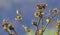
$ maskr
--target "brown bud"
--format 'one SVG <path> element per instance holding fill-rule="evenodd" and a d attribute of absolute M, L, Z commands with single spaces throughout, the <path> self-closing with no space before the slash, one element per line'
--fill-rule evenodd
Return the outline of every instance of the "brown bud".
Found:
<path fill-rule="evenodd" d="M 27 26 L 23 26 L 26 32 L 30 32 L 30 30 Z"/>
<path fill-rule="evenodd" d="M 33 20 L 32 19 L 32 24 L 36 26 L 37 26 L 37 22 L 36 22 Z"/>
<path fill-rule="evenodd" d="M 44 8 L 48 5 L 46 4 L 36 4 L 37 8 L 40 9 L 46 9 Z"/>
<path fill-rule="evenodd" d="M 12 30 L 14 29 L 12 24 L 11 22 L 8 26 L 9 29 Z"/>
<path fill-rule="evenodd" d="M 54 13 L 55 15 L 59 13 L 57 12 L 59 12 L 57 8 L 52 9 L 54 10 Z"/>
<path fill-rule="evenodd" d="M 7 27 L 5 26 L 2 28 L 5 30 L 7 30 Z"/>
<path fill-rule="evenodd" d="M 50 23 L 51 19 L 49 18 L 47 18 L 46 21 L 47 24 Z"/>
<path fill-rule="evenodd" d="M 16 11 L 17 15 L 20 15 L 21 17 L 21 12 L 18 10 Z"/>
<path fill-rule="evenodd" d="M 8 26 L 7 21 L 6 19 L 3 19 L 2 25 L 4 28 L 4 24 L 6 26 Z"/>
<path fill-rule="evenodd" d="M 20 16 L 18 16 L 14 19 L 17 20 L 22 20 L 22 17 Z"/>

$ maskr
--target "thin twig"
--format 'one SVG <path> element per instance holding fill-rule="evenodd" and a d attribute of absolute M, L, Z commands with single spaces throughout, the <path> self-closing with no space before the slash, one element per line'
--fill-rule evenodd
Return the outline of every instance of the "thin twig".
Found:
<path fill-rule="evenodd" d="M 16 31 L 15 32 L 15 28 L 14 30 L 15 34 L 18 35 Z"/>

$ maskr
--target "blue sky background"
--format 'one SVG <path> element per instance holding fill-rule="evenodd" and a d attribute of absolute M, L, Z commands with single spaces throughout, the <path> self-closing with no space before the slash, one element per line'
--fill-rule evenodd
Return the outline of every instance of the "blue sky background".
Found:
<path fill-rule="evenodd" d="M 16 11 L 17 10 L 21 10 L 23 19 L 23 23 L 26 25 L 32 30 L 31 33 L 34 33 L 35 29 L 36 30 L 35 28 L 36 27 L 31 24 L 32 19 L 36 20 L 36 21 L 38 20 L 34 17 L 33 13 L 34 15 L 34 13 L 37 9 L 35 5 L 35 4 L 44 3 L 48 4 L 48 5 L 44 11 L 46 13 L 45 16 L 48 14 L 49 10 L 49 9 L 58 8 L 60 10 L 59 6 L 60 8 L 60 0 L 0 0 L 0 26 L 1 24 L 3 19 L 6 18 L 7 18 L 9 22 L 13 22 L 16 32 L 17 30 L 18 35 L 28 35 L 30 33 L 27 34 L 24 30 L 22 26 L 19 22 L 18 22 L 13 19 L 17 16 Z M 44 35 L 55 35 L 56 27 L 55 29 L 56 22 L 55 24 L 56 18 L 60 19 L 60 15 L 59 17 L 60 13 L 60 11 L 58 17 L 54 18 L 50 24 L 48 26 L 46 30 L 46 32 L 44 32 Z M 0 35 L 8 35 L 8 33 L 4 30 L 2 29 L 4 28 L 0 27 Z M 46 22 L 45 21 L 45 17 L 43 23 L 44 21 L 44 25 Z M 33 35 L 35 34 L 31 34 Z M 55 21 L 54 22 L 54 20 L 55 20 Z"/>

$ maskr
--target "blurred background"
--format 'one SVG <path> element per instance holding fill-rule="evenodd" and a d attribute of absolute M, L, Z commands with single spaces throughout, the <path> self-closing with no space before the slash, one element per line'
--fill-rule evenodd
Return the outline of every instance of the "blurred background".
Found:
<path fill-rule="evenodd" d="M 18 34 L 19 35 L 34 35 L 36 28 L 35 30 L 36 27 L 35 26 L 31 24 L 32 19 L 36 20 L 37 22 L 37 20 L 34 16 L 34 12 L 37 10 L 36 5 L 37 4 L 44 3 L 48 4 L 48 5 L 44 11 L 45 15 L 44 16 L 48 15 L 49 9 L 58 8 L 60 10 L 59 6 L 60 8 L 60 0 L 0 0 L 0 25 L 3 25 L 2 24 L 2 20 L 5 18 L 9 19 L 8 20 L 8 22 L 13 22 L 14 26 L 15 29 Z M 60 13 L 60 11 L 57 18 L 56 16 L 48 26 L 46 30 L 43 35 L 55 35 L 56 31 L 55 24 L 56 26 L 56 20 L 59 19 L 60 19 L 60 15 L 59 17 Z M 21 24 L 19 24 L 21 23 L 16 21 L 13 19 L 17 16 L 16 11 L 16 10 L 20 10 L 22 13 L 23 23 L 29 27 L 31 31 L 30 33 L 25 32 L 25 31 Z M 8 33 L 4 30 L 3 30 L 2 26 L 0 26 L 0 35 L 8 35 Z M 43 20 L 44 24 L 46 24 L 45 19 L 44 17 L 44 22 Z"/>

